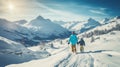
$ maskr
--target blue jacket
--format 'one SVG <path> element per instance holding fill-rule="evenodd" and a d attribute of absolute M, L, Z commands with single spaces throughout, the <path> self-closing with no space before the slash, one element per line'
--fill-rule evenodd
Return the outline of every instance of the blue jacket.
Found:
<path fill-rule="evenodd" d="M 73 44 L 71 45 L 76 45 L 78 41 L 78 39 L 76 35 L 72 34 L 69 39 L 69 43 Z"/>

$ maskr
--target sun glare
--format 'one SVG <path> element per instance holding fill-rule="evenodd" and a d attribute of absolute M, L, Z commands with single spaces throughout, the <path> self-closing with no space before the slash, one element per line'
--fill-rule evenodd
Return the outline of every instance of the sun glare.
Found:
<path fill-rule="evenodd" d="M 11 11 L 12 10 L 14 9 L 14 5 L 13 4 L 9 4 L 8 7 Z"/>

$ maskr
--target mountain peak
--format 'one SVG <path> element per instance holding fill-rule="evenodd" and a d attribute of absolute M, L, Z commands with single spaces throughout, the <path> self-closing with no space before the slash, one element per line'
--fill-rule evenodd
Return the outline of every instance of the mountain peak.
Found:
<path fill-rule="evenodd" d="M 83 25 L 87 26 L 91 26 L 89 25 L 96 26 L 100 25 L 101 24 L 97 21 L 91 18 L 90 18 L 88 19 L 86 24 Z"/>
<path fill-rule="evenodd" d="M 97 21 L 92 18 L 90 18 L 89 17 L 88 22 L 90 22 Z"/>
<path fill-rule="evenodd" d="M 41 16 L 39 16 L 35 19 L 40 19 L 38 20 L 45 19 Z"/>
<path fill-rule="evenodd" d="M 108 18 L 104 18 L 103 20 L 110 20 Z"/>
<path fill-rule="evenodd" d="M 110 22 L 107 22 L 111 19 L 105 18 L 102 20 L 102 24 L 106 24 Z"/>
<path fill-rule="evenodd" d="M 90 18 L 86 21 L 89 23 L 94 23 L 99 21 L 94 20 L 96 19 Z"/>
<path fill-rule="evenodd" d="M 116 16 L 115 19 L 120 19 L 120 16 Z"/>

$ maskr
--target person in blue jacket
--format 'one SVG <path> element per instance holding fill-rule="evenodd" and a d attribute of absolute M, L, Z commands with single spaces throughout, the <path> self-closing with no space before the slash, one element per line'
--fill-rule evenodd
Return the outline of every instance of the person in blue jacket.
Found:
<path fill-rule="evenodd" d="M 76 45 L 78 41 L 78 39 L 74 31 L 73 31 L 70 37 L 69 38 L 68 44 L 71 44 L 72 52 L 75 53 L 76 53 Z"/>

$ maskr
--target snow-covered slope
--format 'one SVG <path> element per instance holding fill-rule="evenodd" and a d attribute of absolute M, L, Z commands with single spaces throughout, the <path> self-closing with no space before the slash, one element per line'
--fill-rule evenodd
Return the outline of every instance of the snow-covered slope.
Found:
<path fill-rule="evenodd" d="M 104 25 L 99 26 L 84 33 L 83 32 L 83 36 L 87 37 L 91 37 L 93 35 L 100 35 L 108 33 L 112 31 L 114 31 L 118 30 L 119 32 L 120 28 L 120 18 L 114 18 L 108 21 L 110 22 Z"/>
<path fill-rule="evenodd" d="M 68 45 L 67 42 L 68 39 L 63 40 L 61 39 L 57 39 L 48 43 L 47 45 L 43 43 L 40 43 L 40 45 L 35 47 L 30 47 L 29 50 L 23 46 L 23 45 L 16 42 L 12 41 L 12 37 L 13 37 L 13 40 L 18 38 L 25 37 L 29 38 L 27 39 L 32 39 L 32 41 L 36 41 L 37 39 L 33 38 L 36 36 L 42 38 L 47 38 L 48 36 L 47 34 L 55 36 L 53 32 L 55 31 L 60 33 L 63 34 L 63 32 L 61 31 L 56 31 L 56 29 L 65 30 L 67 29 L 65 29 L 60 27 L 60 26 L 53 23 L 48 19 L 44 19 L 44 18 L 40 16 L 28 23 L 23 26 L 20 26 L 13 23 L 6 23 L 9 22 L 3 19 L 0 21 L 1 27 L 0 26 L 0 31 L 2 31 L 2 34 L 0 34 L 0 66 L 9 65 L 8 66 L 5 67 L 119 67 L 120 65 L 120 61 L 117 59 L 120 59 L 120 50 L 119 46 L 120 46 L 119 42 L 120 38 L 120 21 L 119 17 L 117 17 L 113 19 L 111 19 L 109 23 L 100 26 L 99 22 L 96 21 L 92 19 L 90 19 L 81 25 L 80 31 L 82 29 L 88 32 L 83 33 L 86 37 L 88 33 L 89 35 L 94 34 L 102 34 L 100 35 L 92 35 L 92 37 L 90 38 L 84 38 L 85 42 L 86 42 L 85 51 L 86 52 L 82 53 L 80 51 L 80 47 L 81 46 L 77 45 L 77 54 L 75 54 L 71 53 L 71 45 Z M 81 35 L 83 34 L 78 34 L 78 38 L 81 38 Z M 12 36 L 11 37 L 7 36 L 7 34 Z M 39 60 L 32 60 L 34 59 L 38 58 L 37 59 Z M 76 29 L 80 30 L 76 27 L 75 29 Z M 103 33 L 103 29 L 104 31 L 104 36 Z M 25 33 L 29 33 L 30 34 L 25 34 Z M 14 36 L 16 35 L 17 36 L 16 38 Z M 44 33 L 41 34 L 41 31 L 42 32 Z M 91 40 L 94 39 L 94 41 Z M 31 41 L 28 42 L 31 43 Z M 77 25 L 79 24 L 78 22 Z M 91 29 L 93 30 L 88 30 Z M 48 34 L 51 33 L 53 34 Z M 41 58 L 43 59 L 38 59 Z M 31 60 L 33 61 L 28 61 Z M 7 64 L 12 64 L 10 65 Z"/>
<path fill-rule="evenodd" d="M 99 22 L 91 18 L 89 18 L 87 22 L 87 23 L 84 24 L 84 27 L 81 28 L 80 33 L 82 33 L 89 30 L 101 25 Z"/>
<path fill-rule="evenodd" d="M 68 37 L 70 34 L 70 32 L 66 29 L 57 24 L 54 23 L 48 19 L 44 19 L 43 17 L 39 16 L 37 18 L 26 24 L 24 26 L 28 28 L 32 31 L 33 31 L 33 32 L 35 35 L 40 37 L 41 40 L 42 38 L 45 39 L 50 39 L 59 38 L 57 37 L 61 38 Z"/>
<path fill-rule="evenodd" d="M 71 30 L 75 31 L 80 32 L 80 31 L 84 26 L 85 22 L 83 21 L 84 22 L 80 22 L 74 25 L 71 29 Z"/>
<path fill-rule="evenodd" d="M 0 36 L 2 36 L 8 38 L 12 40 L 19 39 L 21 39 L 24 35 L 25 34 L 29 36 L 30 36 L 30 33 L 27 28 L 23 27 L 11 22 L 4 19 L 0 19 Z"/>
<path fill-rule="evenodd" d="M 67 29 L 72 30 L 74 30 L 71 28 L 76 27 L 76 25 L 80 22 L 69 22 L 63 25 L 62 26 Z"/>
<path fill-rule="evenodd" d="M 7 38 L 11 40 L 16 41 L 22 43 L 23 42 L 25 44 L 33 45 L 37 43 L 38 42 L 36 42 L 32 40 L 34 36 L 33 36 L 32 32 L 28 31 L 30 30 L 28 29 L 27 28 L 12 22 L 8 21 L 4 19 L 0 19 L 0 36 Z"/>
<path fill-rule="evenodd" d="M 39 51 L 35 52 L 36 51 L 32 51 L 28 49 L 24 46 L 21 44 L 14 41 L 8 39 L 4 37 L 1 37 L 0 35 L 0 67 L 3 67 L 9 64 L 12 64 L 25 62 L 36 59 L 38 59 L 46 57 L 50 55 L 47 51 L 41 51 L 43 52 Z"/>
<path fill-rule="evenodd" d="M 66 42 L 63 44 L 65 45 L 60 45 L 58 40 L 58 43 L 52 43 L 55 45 L 59 45 L 59 48 L 53 50 L 56 52 L 54 53 L 49 57 L 44 59 L 35 60 L 28 62 L 27 62 L 20 64 L 14 64 L 6 66 L 7 67 L 42 67 L 40 66 L 45 67 L 119 67 L 120 65 L 120 60 L 119 62 L 120 56 L 120 50 L 119 46 L 120 46 L 119 42 L 120 38 L 120 31 L 113 31 L 109 33 L 104 35 L 99 36 L 95 37 L 97 36 L 93 36 L 96 38 L 99 38 L 94 41 L 94 42 L 91 43 L 91 39 L 89 38 L 84 38 L 85 42 L 86 42 L 85 51 L 84 53 L 81 53 L 79 49 L 79 45 L 77 45 L 77 54 L 72 54 L 71 51 L 70 45 L 65 44 Z M 51 53 L 53 52 L 50 49 Z M 116 34 L 111 34 L 114 33 Z"/>

